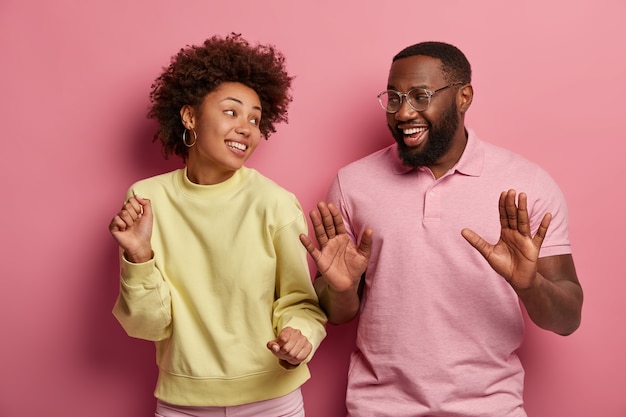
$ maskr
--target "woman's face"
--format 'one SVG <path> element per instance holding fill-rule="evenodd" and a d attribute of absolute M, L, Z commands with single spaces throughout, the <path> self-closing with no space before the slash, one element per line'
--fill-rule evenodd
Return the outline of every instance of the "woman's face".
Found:
<path fill-rule="evenodd" d="M 197 137 L 191 131 L 187 131 L 187 143 L 195 143 L 189 150 L 187 165 L 188 176 L 192 182 L 205 185 L 220 183 L 231 177 L 237 170 L 243 166 L 259 144 L 261 135 L 259 128 L 262 110 L 260 100 L 256 92 L 252 89 L 240 83 L 232 82 L 224 82 L 218 88 L 207 95 L 201 105 L 195 109 L 190 106 L 184 106 L 181 110 L 181 117 L 186 128 L 195 130 Z"/>

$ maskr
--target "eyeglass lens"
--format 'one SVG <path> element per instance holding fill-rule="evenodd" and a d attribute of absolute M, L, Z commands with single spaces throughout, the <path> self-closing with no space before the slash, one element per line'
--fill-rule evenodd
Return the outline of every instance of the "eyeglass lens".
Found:
<path fill-rule="evenodd" d="M 427 91 L 422 89 L 414 89 L 405 94 L 401 94 L 395 91 L 389 90 L 380 94 L 379 99 L 383 108 L 390 112 L 395 112 L 399 110 L 401 106 L 403 97 L 408 100 L 409 104 L 417 111 L 425 111 L 429 104 L 429 95 Z"/>

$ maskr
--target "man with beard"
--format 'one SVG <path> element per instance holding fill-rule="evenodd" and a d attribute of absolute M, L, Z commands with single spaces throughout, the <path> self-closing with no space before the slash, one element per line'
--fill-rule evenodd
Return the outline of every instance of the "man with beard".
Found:
<path fill-rule="evenodd" d="M 331 323 L 346 323 L 360 314 L 355 350 L 351 357 L 346 403 L 349 416 L 409 416 L 524 417 L 523 386 L 524 372 L 516 353 L 523 339 L 522 304 L 533 322 L 542 328 L 567 336 L 579 327 L 583 296 L 571 254 L 565 200 L 557 185 L 544 170 L 524 158 L 483 141 L 464 125 L 464 117 L 472 102 L 471 67 L 464 54 L 451 44 L 427 42 L 407 47 L 393 58 L 386 90 L 377 96 L 387 115 L 387 123 L 396 143 L 341 169 L 329 191 L 328 202 L 320 202 L 310 214 L 319 248 L 304 234 L 300 238 L 320 270 L 314 285 Z"/>

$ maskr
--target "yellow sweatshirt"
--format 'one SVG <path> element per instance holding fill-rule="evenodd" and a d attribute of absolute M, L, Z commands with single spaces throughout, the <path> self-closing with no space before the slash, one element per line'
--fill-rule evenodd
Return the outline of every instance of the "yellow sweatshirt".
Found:
<path fill-rule="evenodd" d="M 326 317 L 320 308 L 311 282 L 305 251 L 298 239 L 299 234 L 307 232 L 306 220 L 295 196 L 252 169 L 243 167 L 225 182 L 207 187 L 191 183 L 182 169 L 136 182 L 128 192 L 127 197 L 134 194 L 151 200 L 154 217 L 152 241 L 154 258 L 146 263 L 134 264 L 121 257 L 121 277 L 120 294 L 113 310 L 115 316 L 130 336 L 155 341 L 159 376 L 154 396 L 169 403 L 193 406 L 232 406 L 279 397 L 296 389 L 310 377 L 307 365 L 303 363 L 293 369 L 285 369 L 265 346 L 286 326 L 298 329 L 311 341 L 315 351 L 325 336 Z"/>

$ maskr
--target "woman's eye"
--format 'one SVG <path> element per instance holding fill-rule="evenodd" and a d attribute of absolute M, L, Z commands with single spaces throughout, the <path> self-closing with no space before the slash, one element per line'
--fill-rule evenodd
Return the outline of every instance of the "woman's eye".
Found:
<path fill-rule="evenodd" d="M 258 125 L 259 124 L 259 120 L 260 119 L 255 118 L 251 119 L 251 123 L 255 125 Z"/>
<path fill-rule="evenodd" d="M 225 110 L 224 113 L 231 116 L 234 116 L 235 114 L 234 110 Z"/>

